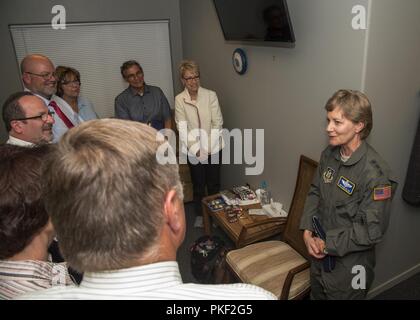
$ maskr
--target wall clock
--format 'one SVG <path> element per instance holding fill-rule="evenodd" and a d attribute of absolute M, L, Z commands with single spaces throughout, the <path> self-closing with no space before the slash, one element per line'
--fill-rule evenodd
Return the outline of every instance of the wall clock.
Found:
<path fill-rule="evenodd" d="M 238 48 L 234 50 L 232 57 L 232 62 L 234 70 L 239 74 L 242 75 L 247 71 L 247 59 L 244 50 Z"/>

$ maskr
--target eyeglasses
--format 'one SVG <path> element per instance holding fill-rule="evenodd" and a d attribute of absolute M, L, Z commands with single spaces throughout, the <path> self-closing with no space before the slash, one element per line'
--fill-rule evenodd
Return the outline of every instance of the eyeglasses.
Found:
<path fill-rule="evenodd" d="M 21 121 L 35 119 L 41 118 L 40 119 L 45 122 L 47 121 L 49 117 L 54 117 L 52 116 L 56 113 L 53 111 L 49 111 L 46 113 L 44 113 L 40 115 L 31 117 L 21 118 L 17 119 L 13 119 L 13 120 L 17 121 Z"/>
<path fill-rule="evenodd" d="M 132 74 L 126 75 L 126 79 L 130 80 L 134 80 L 136 77 L 139 78 L 143 77 L 145 75 L 140 71 L 135 74 Z"/>
<path fill-rule="evenodd" d="M 184 78 L 183 79 L 188 82 L 189 81 L 194 80 L 194 81 L 200 78 L 200 76 L 199 75 L 195 75 L 197 76 Z"/>
<path fill-rule="evenodd" d="M 52 77 L 56 79 L 58 78 L 57 73 L 55 72 L 44 73 L 40 74 L 29 72 L 24 72 L 35 76 L 38 76 L 44 79 L 44 80 L 48 80 Z"/>
<path fill-rule="evenodd" d="M 78 80 L 73 80 L 75 81 L 63 81 L 61 82 L 64 86 L 65 85 L 80 86 L 81 84 L 82 83 Z"/>

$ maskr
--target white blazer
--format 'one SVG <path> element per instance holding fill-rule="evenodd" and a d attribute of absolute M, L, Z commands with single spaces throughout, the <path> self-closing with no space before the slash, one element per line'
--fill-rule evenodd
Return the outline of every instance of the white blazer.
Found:
<path fill-rule="evenodd" d="M 196 101 L 192 101 L 187 88 L 175 97 L 175 120 L 180 136 L 181 143 L 184 151 L 188 150 L 189 154 L 195 156 L 198 150 L 200 149 L 210 154 L 218 153 L 224 146 L 224 141 L 221 134 L 223 123 L 223 119 L 217 96 L 215 92 L 201 87 L 199 87 Z M 200 135 L 198 130 L 193 129 L 203 129 Z"/>

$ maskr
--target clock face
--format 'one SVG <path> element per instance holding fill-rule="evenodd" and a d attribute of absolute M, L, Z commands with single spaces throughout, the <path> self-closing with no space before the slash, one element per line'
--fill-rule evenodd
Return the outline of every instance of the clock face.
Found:
<path fill-rule="evenodd" d="M 234 69 L 237 73 L 242 75 L 243 74 L 246 72 L 247 68 L 247 62 L 245 52 L 241 49 L 237 48 L 233 53 L 232 57 L 232 61 Z"/>

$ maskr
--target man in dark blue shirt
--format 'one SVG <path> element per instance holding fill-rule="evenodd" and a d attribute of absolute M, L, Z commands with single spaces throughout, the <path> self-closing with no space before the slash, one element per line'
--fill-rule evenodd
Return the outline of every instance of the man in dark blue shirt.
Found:
<path fill-rule="evenodd" d="M 159 87 L 148 85 L 144 82 L 144 75 L 143 70 L 139 63 L 133 59 L 124 63 L 121 67 L 121 73 L 124 79 L 129 83 L 129 87 L 116 97 L 115 102 L 115 118 L 137 121 L 147 124 L 158 130 L 165 128 L 171 128 L 171 112 L 169 104 L 163 92 Z"/>

